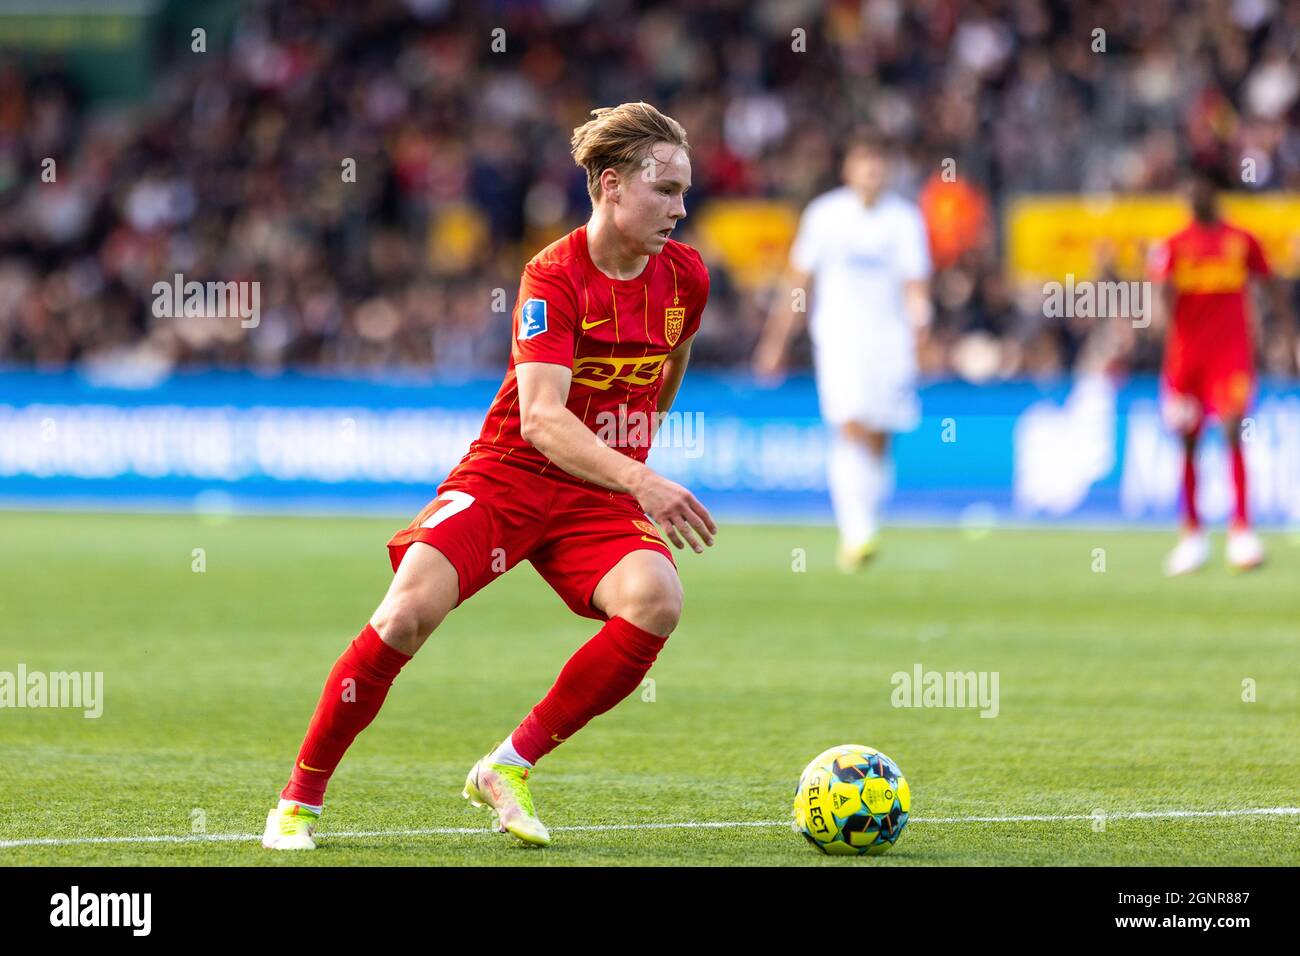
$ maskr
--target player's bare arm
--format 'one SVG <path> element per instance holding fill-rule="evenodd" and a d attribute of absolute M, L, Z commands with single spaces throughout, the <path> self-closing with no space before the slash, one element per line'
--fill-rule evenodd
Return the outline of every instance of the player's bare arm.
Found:
<path fill-rule="evenodd" d="M 1297 354 L 1297 346 L 1295 318 L 1291 305 L 1289 282 L 1276 275 L 1268 284 L 1271 307 L 1286 357 L 1282 373 L 1292 375 L 1300 364 L 1300 358 Z"/>
<path fill-rule="evenodd" d="M 930 284 L 928 279 L 913 279 L 903 282 L 903 291 L 904 307 L 917 336 L 918 347 L 926 342 L 932 322 L 933 308 L 930 293 Z"/>
<path fill-rule="evenodd" d="M 772 304 L 753 359 L 753 368 L 756 375 L 765 378 L 777 376 L 783 372 L 790 342 L 801 329 L 806 311 L 806 302 L 812 279 L 811 273 L 789 265 L 778 287 L 778 293 Z M 795 307 L 794 292 L 802 289 L 805 308 L 801 310 Z"/>
<path fill-rule="evenodd" d="M 647 466 L 614 450 L 597 436 L 566 406 L 573 371 L 566 367 L 549 363 L 532 362 L 516 365 L 522 436 L 558 467 L 575 476 L 614 490 L 632 494 L 647 514 L 663 529 L 668 540 L 680 550 L 684 539 L 697 554 L 712 544 L 717 526 L 707 510 L 688 489 L 655 473 Z"/>
<path fill-rule="evenodd" d="M 1113 319 L 1117 324 L 1117 336 L 1120 343 L 1120 354 L 1127 360 L 1131 360 L 1140 342 L 1148 336 L 1153 336 L 1157 341 L 1162 338 L 1173 314 L 1175 304 L 1176 292 L 1171 281 L 1155 279 L 1151 281 L 1152 291 L 1150 297 L 1149 308 L 1146 325 L 1136 324 L 1131 316 L 1119 315 Z"/>
<path fill-rule="evenodd" d="M 662 422 L 662 417 L 670 411 L 684 376 L 689 359 L 692 336 L 674 349 L 665 361 L 661 389 L 656 405 L 656 414 L 651 425 L 651 440 L 655 437 Z"/>
<path fill-rule="evenodd" d="M 1152 285 L 1150 321 L 1144 326 L 1133 326 L 1141 333 L 1161 339 L 1173 318 L 1175 301 L 1178 297 L 1178 291 L 1174 289 L 1174 283 L 1166 280 L 1153 280 Z M 1130 347 L 1138 346 L 1138 337 L 1134 336 L 1130 340 Z"/>
<path fill-rule="evenodd" d="M 664 413 L 670 410 L 684 377 L 689 358 L 693 336 L 677 346 L 668 356 L 664 363 L 663 379 L 657 403 L 657 412 Z M 658 421 L 654 424 L 657 430 Z"/>
<path fill-rule="evenodd" d="M 1163 335 L 1171 321 L 1174 311 L 1175 303 L 1177 294 L 1172 282 L 1166 281 L 1160 283 L 1157 292 L 1153 297 L 1154 314 L 1151 326 L 1156 335 Z"/>

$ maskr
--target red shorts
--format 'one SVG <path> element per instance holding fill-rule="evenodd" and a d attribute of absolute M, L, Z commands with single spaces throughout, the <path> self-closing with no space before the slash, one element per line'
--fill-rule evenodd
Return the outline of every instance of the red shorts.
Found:
<path fill-rule="evenodd" d="M 1206 415 L 1214 415 L 1222 419 L 1242 417 L 1248 408 L 1255 386 L 1253 358 L 1248 344 L 1230 341 L 1217 344 L 1215 348 L 1190 348 L 1176 340 L 1171 340 L 1162 372 L 1162 410 L 1167 423 L 1174 431 L 1185 432 L 1198 428 Z"/>
<path fill-rule="evenodd" d="M 667 544 L 632 496 L 594 486 L 547 478 L 514 466 L 477 460 L 459 464 L 438 488 L 438 493 L 407 528 L 395 534 L 387 544 L 394 573 L 412 542 L 425 542 L 443 554 L 457 571 L 460 603 L 526 558 L 575 613 L 602 621 L 608 618 L 590 603 L 600 579 L 628 553 L 647 548 L 673 559 Z"/>

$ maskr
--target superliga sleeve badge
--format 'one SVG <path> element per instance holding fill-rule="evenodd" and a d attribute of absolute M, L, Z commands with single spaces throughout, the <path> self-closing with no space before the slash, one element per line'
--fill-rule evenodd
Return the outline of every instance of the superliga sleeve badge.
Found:
<path fill-rule="evenodd" d="M 547 331 L 547 302 L 543 299 L 532 298 L 526 301 L 521 310 L 520 328 L 518 335 L 518 340 L 526 340 Z"/>

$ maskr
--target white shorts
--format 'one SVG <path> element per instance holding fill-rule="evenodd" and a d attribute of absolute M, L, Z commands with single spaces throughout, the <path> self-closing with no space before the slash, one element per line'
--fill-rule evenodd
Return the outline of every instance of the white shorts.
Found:
<path fill-rule="evenodd" d="M 911 356 L 901 354 L 865 356 L 861 354 L 823 348 L 815 351 L 816 382 L 822 417 L 835 427 L 853 420 L 874 431 L 891 433 L 911 431 L 920 423 L 920 406 L 916 390 L 915 364 Z"/>

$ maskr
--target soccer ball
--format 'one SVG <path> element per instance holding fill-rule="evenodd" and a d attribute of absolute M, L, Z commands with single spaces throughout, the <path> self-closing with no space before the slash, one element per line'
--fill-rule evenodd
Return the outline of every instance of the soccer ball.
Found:
<path fill-rule="evenodd" d="M 910 788 L 897 765 L 887 756 L 869 747 L 858 745 L 841 745 L 827 750 L 812 760 L 802 772 L 794 796 L 793 829 L 823 853 L 834 855 L 880 854 L 893 846 L 907 823 L 910 806 Z"/>

